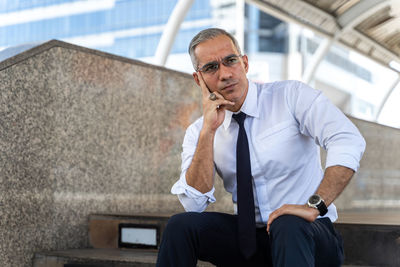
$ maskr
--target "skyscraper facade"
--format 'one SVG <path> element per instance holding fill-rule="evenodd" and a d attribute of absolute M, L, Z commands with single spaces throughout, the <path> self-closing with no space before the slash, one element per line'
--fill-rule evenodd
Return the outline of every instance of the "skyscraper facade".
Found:
<path fill-rule="evenodd" d="M 37 43 L 52 39 L 58 39 L 96 49 L 131 58 L 139 58 L 153 56 L 165 25 L 177 1 L 151 0 L 59 0 L 26 1 L 0 1 L 0 48 L 4 48 L 28 43 Z M 187 49 L 187 40 L 202 28 L 211 26 L 211 9 L 208 1 L 196 0 L 189 11 L 173 46 L 172 53 L 183 52 Z"/>
<path fill-rule="evenodd" d="M 179 0 L 16 0 L 14 1 L 0 1 L 0 61 L 33 45 L 52 39 L 56 39 L 126 57 L 153 63 L 159 41 L 172 12 Z M 249 77 L 254 80 L 263 82 L 286 79 L 302 79 L 302 75 L 321 41 L 321 38 L 293 24 L 289 24 L 262 12 L 253 5 L 246 4 L 244 0 L 195 0 L 187 13 L 173 44 L 170 54 L 166 63 L 166 67 L 190 73 L 193 71 L 187 51 L 191 38 L 202 29 L 210 27 L 221 27 L 235 35 L 251 62 Z M 315 75 L 312 86 L 322 90 L 344 111 L 357 117 L 374 121 L 379 106 L 385 94 L 384 88 L 389 88 L 393 75 L 384 70 L 371 67 L 350 51 L 340 46 L 334 46 L 326 56 Z M 335 73 L 335 75 L 325 75 L 328 73 Z"/>

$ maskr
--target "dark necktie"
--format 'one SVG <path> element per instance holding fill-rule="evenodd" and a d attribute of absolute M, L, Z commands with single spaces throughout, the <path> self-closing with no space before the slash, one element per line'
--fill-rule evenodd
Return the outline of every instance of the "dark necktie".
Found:
<path fill-rule="evenodd" d="M 251 168 L 248 140 L 244 126 L 244 121 L 246 117 L 245 113 L 240 112 L 239 114 L 234 114 L 233 117 L 239 124 L 239 130 L 237 142 L 237 149 L 236 153 L 237 159 L 237 195 L 238 217 L 238 237 L 240 249 L 245 258 L 250 258 L 256 252 L 256 236 L 255 213 Z"/>

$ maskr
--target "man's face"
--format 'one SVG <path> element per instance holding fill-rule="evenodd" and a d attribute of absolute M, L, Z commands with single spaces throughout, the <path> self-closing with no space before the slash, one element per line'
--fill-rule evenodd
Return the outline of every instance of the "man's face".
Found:
<path fill-rule="evenodd" d="M 198 85 L 199 85 L 198 75 L 202 75 L 204 81 L 211 92 L 217 91 L 227 100 L 235 102 L 235 106 L 231 111 L 235 111 L 239 109 L 243 103 L 247 93 L 248 85 L 246 74 L 248 70 L 248 61 L 247 56 L 239 57 L 239 61 L 235 64 L 225 66 L 225 65 L 220 62 L 229 59 L 231 55 L 238 56 L 240 55 L 229 37 L 225 35 L 219 35 L 213 39 L 205 41 L 197 45 L 194 52 L 200 69 L 210 63 L 218 62 L 218 69 L 213 72 L 202 71 L 202 70 L 193 73 L 194 78 Z"/>

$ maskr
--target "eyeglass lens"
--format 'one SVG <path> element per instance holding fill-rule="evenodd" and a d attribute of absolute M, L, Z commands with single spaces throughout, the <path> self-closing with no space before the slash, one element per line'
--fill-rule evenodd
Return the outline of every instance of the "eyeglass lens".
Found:
<path fill-rule="evenodd" d="M 211 73 L 216 72 L 219 68 L 219 64 L 221 63 L 225 66 L 230 67 L 239 62 L 239 56 L 237 55 L 229 55 L 221 60 L 220 62 L 216 61 L 205 64 L 203 67 L 199 68 L 200 71 L 204 73 Z"/>

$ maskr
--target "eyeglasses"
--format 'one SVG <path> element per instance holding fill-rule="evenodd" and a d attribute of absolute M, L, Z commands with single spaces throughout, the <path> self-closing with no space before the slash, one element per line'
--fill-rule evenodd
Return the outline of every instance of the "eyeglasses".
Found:
<path fill-rule="evenodd" d="M 231 67 L 238 63 L 239 62 L 239 58 L 243 56 L 241 55 L 237 55 L 233 54 L 224 58 L 220 61 L 215 61 L 207 63 L 200 68 L 199 68 L 196 70 L 206 74 L 212 74 L 216 72 L 219 68 L 221 62 L 225 67 Z"/>

